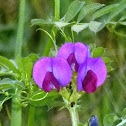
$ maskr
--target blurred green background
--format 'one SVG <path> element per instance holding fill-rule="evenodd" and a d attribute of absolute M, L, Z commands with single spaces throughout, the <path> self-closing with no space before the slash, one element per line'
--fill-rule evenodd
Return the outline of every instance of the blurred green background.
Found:
<path fill-rule="evenodd" d="M 106 27 L 96 34 L 87 29 L 82 32 L 78 34 L 75 33 L 75 42 L 79 41 L 85 44 L 91 44 L 95 43 L 97 46 L 101 46 L 106 48 L 106 56 L 110 57 L 112 61 L 112 64 L 115 69 L 114 71 L 110 72 L 106 81 L 102 86 L 98 88 L 96 92 L 92 94 L 86 94 L 80 99 L 78 104 L 82 105 L 79 112 L 80 122 L 85 123 L 93 114 L 97 115 L 99 122 L 99 126 L 103 126 L 103 119 L 106 114 L 113 113 L 117 114 L 119 116 L 122 111 L 126 106 L 126 79 L 125 75 L 126 69 L 126 36 L 118 35 L 111 31 L 109 31 Z M 40 18 L 49 19 L 47 18 L 54 19 L 54 0 L 27 0 L 26 4 L 25 23 L 25 29 L 24 31 L 22 55 L 23 57 L 27 56 L 32 53 L 37 53 L 41 58 L 44 51 L 45 46 L 49 38 L 45 33 L 40 31 L 35 31 L 39 26 L 31 26 L 31 19 L 37 19 L 35 18 L 42 19 Z M 10 59 L 14 59 L 15 48 L 17 31 L 18 20 L 19 4 L 19 0 L 0 0 L 0 55 L 4 56 Z M 66 109 L 60 110 L 58 108 L 54 108 L 49 111 L 46 105 L 41 107 L 36 107 L 35 116 L 34 126 L 71 126 L 71 122 L 69 113 Z M 1 112 L 0 111 L 0 115 L 2 126 L 9 126 L 10 121 L 11 117 L 10 115 L 11 109 L 11 99 L 5 103 Z M 68 7 L 73 0 L 61 0 L 61 17 L 63 17 Z M 107 5 L 120 2 L 120 0 L 85 0 L 86 4 L 94 2 L 105 3 L 103 4 Z M 28 106 L 23 109 L 23 122 L 22 126 L 26 126 L 28 117 Z M 65 41 L 59 30 L 56 39 L 57 45 L 60 47 Z M 116 26 L 116 30 L 126 35 L 126 26 Z M 50 34 L 51 30 L 51 26 L 43 26 L 43 29 L 47 30 Z M 69 36 L 69 28 L 66 32 Z"/>

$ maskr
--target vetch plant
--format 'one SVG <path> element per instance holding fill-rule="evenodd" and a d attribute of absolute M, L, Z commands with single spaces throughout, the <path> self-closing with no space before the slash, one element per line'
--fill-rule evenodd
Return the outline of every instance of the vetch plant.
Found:
<path fill-rule="evenodd" d="M 65 43 L 59 50 L 56 58 L 50 58 L 46 57 L 41 59 L 36 62 L 33 68 L 33 78 L 37 85 L 41 88 L 46 92 L 50 92 L 52 89 L 56 88 L 57 92 L 61 95 L 65 103 L 65 107 L 70 111 L 73 126 L 77 126 L 79 122 L 77 115 L 77 111 L 76 109 L 78 105 L 77 106 L 78 99 L 82 96 L 83 92 L 80 93 L 78 92 L 82 90 L 87 93 L 92 93 L 96 91 L 97 87 L 102 85 L 104 82 L 107 76 L 107 69 L 105 64 L 102 58 L 89 58 L 91 57 L 91 53 L 88 46 L 80 42 L 76 42 L 78 43 Z M 70 82 L 71 89 L 70 87 L 71 92 L 69 92 L 69 88 L 65 88 Z M 60 92 L 60 87 L 62 88 Z M 73 77 L 72 75 L 73 72 Z M 94 121 L 92 124 L 93 125 Z"/>
<path fill-rule="evenodd" d="M 95 115 L 91 117 L 89 124 L 89 126 L 98 126 L 98 119 L 96 115 Z"/>
<path fill-rule="evenodd" d="M 69 65 L 66 60 L 59 58 L 49 58 L 45 57 L 47 58 L 43 58 L 36 62 L 33 69 L 33 77 L 37 85 L 44 90 L 44 91 L 49 92 L 54 88 L 56 88 L 58 92 L 60 91 L 60 87 L 64 87 L 68 85 L 70 81 L 72 76 L 72 72 L 69 66 Z"/>
<path fill-rule="evenodd" d="M 105 27 L 111 32 L 116 34 L 116 35 L 125 37 L 125 35 L 117 31 L 116 27 L 119 25 L 126 25 L 126 19 L 125 12 L 122 16 L 117 17 L 126 7 L 126 0 L 123 0 L 119 3 L 106 6 L 104 4 L 96 3 L 91 3 L 90 5 L 86 5 L 87 3 L 83 1 L 76 0 L 71 3 L 63 17 L 61 17 L 60 12 L 60 0 L 55 0 L 55 11 L 54 18 L 50 19 L 32 19 L 31 22 L 32 26 L 35 25 L 39 25 L 41 28 L 38 29 L 45 32 L 49 37 L 49 39 L 43 49 L 43 54 L 36 52 L 40 55 L 32 54 L 28 56 L 23 58 L 22 53 L 23 38 L 25 19 L 25 0 L 20 0 L 19 21 L 19 26 L 17 31 L 17 35 L 15 57 L 14 64 L 8 59 L 4 57 L 0 56 L 0 74 L 1 78 L 0 83 L 0 93 L 1 97 L 0 104 L 0 109 L 2 109 L 3 104 L 10 99 L 12 100 L 11 105 L 12 107 L 10 121 L 12 126 L 22 125 L 22 107 L 29 106 L 28 126 L 33 126 L 34 124 L 35 106 L 42 106 L 47 105 L 49 110 L 53 107 L 62 107 L 59 109 L 67 108 L 70 113 L 71 118 L 73 126 L 80 126 L 87 125 L 91 126 L 98 125 L 98 121 L 97 116 L 93 116 L 90 120 L 86 122 L 80 123 L 78 113 L 81 109 L 83 107 L 79 101 L 86 102 L 81 99 L 85 96 L 93 96 L 93 93 L 100 93 L 97 89 L 99 87 L 104 83 L 107 77 L 107 72 L 112 71 L 111 60 L 106 56 L 104 47 L 96 47 L 97 43 L 95 44 L 86 44 L 92 42 L 84 39 L 81 34 L 81 40 L 85 42 L 76 42 L 79 37 L 75 38 L 81 32 L 86 32 L 88 27 L 90 35 L 88 38 L 93 38 L 93 43 L 97 41 L 97 38 L 95 41 L 96 33 Z M 105 117 L 103 124 L 106 126 L 114 124 L 118 124 L 118 126 L 124 125 L 126 121 L 126 117 L 119 118 L 112 114 Z M 106 102 L 106 96 L 102 105 L 104 112 L 106 111 L 104 101 Z M 47 27 L 52 28 L 50 33 L 43 28 Z M 55 57 L 48 55 L 52 52 L 49 50 L 53 50 Z M 110 96 L 108 91 L 105 84 L 104 88 L 106 91 L 105 93 Z M 100 100 L 96 98 L 97 105 Z M 59 43 L 58 37 L 62 36 Z M 57 37 L 58 32 L 62 33 L 61 34 Z M 126 109 L 123 114 L 126 115 Z M 46 26 L 42 28 L 43 24 Z M 89 101 L 91 97 L 89 99 L 85 99 Z M 94 32 L 95 34 L 91 36 Z M 53 46 L 55 49 L 54 51 Z"/>
<path fill-rule="evenodd" d="M 107 76 L 107 69 L 105 64 L 103 60 L 101 59 L 103 58 L 88 58 L 87 61 L 82 64 L 80 68 L 78 73 L 77 84 L 78 88 L 77 89 L 78 91 L 83 90 L 87 92 L 85 93 L 88 93 L 95 92 L 97 87 L 101 86 L 104 82 Z"/>
<path fill-rule="evenodd" d="M 84 63 L 86 60 L 90 52 L 88 52 L 88 47 L 85 45 L 79 42 L 75 43 L 76 44 L 72 43 L 67 43 L 63 45 L 62 46 L 59 50 L 57 56 L 58 57 L 62 58 L 68 61 L 68 62 L 71 67 L 71 69 L 77 72 L 78 72 L 78 70 L 80 66 L 80 64 Z"/>
<path fill-rule="evenodd" d="M 87 93 L 94 92 L 98 86 L 102 85 L 105 80 L 107 76 L 107 69 L 103 60 L 101 59 L 103 58 L 89 58 L 91 57 L 91 53 L 88 46 L 83 44 L 79 42 L 75 43 L 67 43 L 62 46 L 59 50 L 57 56 L 67 60 L 69 64 L 74 71 L 78 72 L 77 85 L 78 88 L 77 89 L 78 91 L 85 90 Z M 79 69 L 79 73 L 78 71 Z"/>

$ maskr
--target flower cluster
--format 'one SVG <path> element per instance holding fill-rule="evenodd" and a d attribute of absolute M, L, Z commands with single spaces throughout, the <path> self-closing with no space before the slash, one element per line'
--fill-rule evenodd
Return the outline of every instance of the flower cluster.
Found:
<path fill-rule="evenodd" d="M 60 87 L 64 87 L 68 85 L 72 77 L 72 71 L 74 71 L 78 73 L 77 80 L 77 91 L 81 91 L 82 90 L 86 92 L 87 93 L 91 93 L 96 91 L 97 87 L 101 86 L 104 82 L 107 76 L 107 70 L 104 62 L 101 57 L 95 58 L 91 58 L 91 53 L 88 46 L 83 44 L 79 42 L 75 43 L 67 43 L 63 45 L 62 46 L 59 50 L 56 58 L 50 58 L 46 57 L 41 59 L 36 62 L 33 68 L 33 78 L 37 85 L 44 90 L 44 91 L 49 92 L 54 88 L 56 88 L 58 92 L 60 91 Z"/>

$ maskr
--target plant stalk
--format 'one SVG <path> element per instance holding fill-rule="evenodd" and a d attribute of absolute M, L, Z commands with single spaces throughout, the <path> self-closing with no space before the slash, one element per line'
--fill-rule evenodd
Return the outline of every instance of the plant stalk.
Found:
<path fill-rule="evenodd" d="M 22 106 L 19 105 L 17 101 L 17 97 L 15 95 L 12 99 L 12 106 L 11 111 L 12 109 L 11 114 L 11 126 L 18 126 L 16 125 L 21 126 L 22 118 Z"/>
<path fill-rule="evenodd" d="M 20 0 L 19 11 L 19 19 L 17 33 L 16 45 L 15 54 L 15 58 L 17 61 L 18 56 L 21 56 L 22 49 L 23 39 L 24 26 L 25 18 L 25 6 L 26 0 Z M 18 126 L 16 125 L 21 126 L 22 124 L 22 106 L 20 105 L 19 104 L 17 100 L 17 96 L 15 95 L 12 99 L 11 118 L 11 126 Z"/>
<path fill-rule="evenodd" d="M 76 108 L 76 105 L 72 106 L 74 107 L 71 107 L 68 109 L 70 113 L 72 124 L 72 126 L 78 126 L 78 121 L 79 123 L 78 116 Z"/>
<path fill-rule="evenodd" d="M 60 0 L 55 0 L 55 21 L 58 22 L 60 18 Z"/>
<path fill-rule="evenodd" d="M 34 126 L 34 119 L 35 111 L 35 107 L 31 105 L 30 104 L 29 113 L 28 122 L 28 126 Z"/>
<path fill-rule="evenodd" d="M 25 3 L 26 5 L 26 0 L 20 0 L 19 15 L 19 19 L 17 33 L 16 45 L 15 54 L 15 58 L 18 58 L 16 57 L 21 56 L 23 41 L 23 37 L 24 29 L 25 15 L 25 5 L 26 7 Z"/>
<path fill-rule="evenodd" d="M 60 17 L 60 0 L 55 0 L 55 21 L 58 22 Z M 53 44 L 53 42 L 51 38 L 50 37 L 47 43 L 44 51 L 43 56 L 48 56 L 51 48 Z M 53 26 L 51 34 L 51 36 L 54 36 L 55 37 L 57 33 L 58 29 L 56 26 Z"/>
<path fill-rule="evenodd" d="M 2 126 L 1 119 L 0 120 L 0 126 Z"/>

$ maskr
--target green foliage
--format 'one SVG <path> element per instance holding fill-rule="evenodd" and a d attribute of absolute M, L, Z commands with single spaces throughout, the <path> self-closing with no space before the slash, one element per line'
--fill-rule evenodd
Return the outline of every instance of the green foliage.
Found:
<path fill-rule="evenodd" d="M 72 23 L 60 22 L 55 22 L 55 25 L 60 28 L 67 26 L 73 25 L 72 24 Z"/>
<path fill-rule="evenodd" d="M 30 104 L 31 104 L 35 106 L 40 106 L 47 105 L 49 109 L 52 107 L 58 106 L 62 106 L 63 104 L 64 103 L 56 100 L 54 99 L 56 99 L 60 96 L 58 92 L 54 91 L 52 91 L 48 93 L 42 90 L 40 91 L 33 92 L 33 93 L 30 98 Z"/>
<path fill-rule="evenodd" d="M 106 57 L 102 57 L 102 58 L 106 65 L 107 63 L 109 65 L 111 62 L 110 58 Z"/>
<path fill-rule="evenodd" d="M 71 27 L 73 31 L 77 32 L 78 33 L 87 28 L 89 25 L 88 23 L 82 23 L 80 24 L 76 24 Z"/>
<path fill-rule="evenodd" d="M 110 58 L 105 56 L 105 49 L 102 47 L 96 47 L 96 45 L 94 44 L 90 44 L 92 45 L 89 45 L 91 52 L 91 57 L 95 58 L 98 57 L 102 57 L 102 58 L 106 65 L 108 73 L 109 72 L 114 70 L 114 69 L 111 64 L 112 62 Z"/>
<path fill-rule="evenodd" d="M 101 89 L 99 88 L 96 93 L 92 94 L 85 94 L 84 97 L 85 99 L 80 103 L 82 99 L 76 104 L 81 104 L 81 112 L 81 121 L 86 122 L 85 120 L 88 120 L 90 115 L 97 113 L 99 116 L 99 121 L 102 126 L 102 121 L 105 126 L 113 125 L 122 126 L 126 126 L 126 109 L 123 110 L 119 117 L 114 114 L 110 114 L 105 116 L 104 121 L 103 120 L 104 115 L 107 113 L 115 112 L 119 113 L 125 106 L 125 81 L 126 83 L 125 74 L 125 37 L 126 32 L 125 28 L 126 24 L 126 15 L 125 11 L 126 7 L 126 0 L 122 0 L 117 2 L 116 4 L 116 0 L 110 1 L 106 1 L 106 4 L 94 3 L 91 1 L 86 2 L 77 0 L 72 2 L 71 5 L 69 0 L 61 1 L 61 7 L 63 1 L 65 6 L 61 8 L 68 8 L 68 10 L 65 10 L 60 9 L 61 13 L 61 17 L 66 12 L 65 16 L 58 21 L 54 21 L 52 15 L 53 11 L 51 7 L 53 7 L 52 1 L 46 1 L 40 6 L 40 0 L 38 1 L 32 0 L 30 4 L 27 1 L 27 12 L 26 17 L 24 37 L 23 56 L 25 56 L 32 52 L 34 52 L 42 56 L 42 52 L 44 52 L 44 56 L 54 56 L 54 54 L 49 50 L 54 48 L 52 45 L 53 41 L 47 37 L 42 33 L 40 38 L 40 34 L 32 31 L 33 27 L 29 27 L 29 20 L 33 18 L 39 17 L 44 19 L 35 19 L 31 20 L 32 26 L 37 25 L 49 33 L 52 26 L 54 26 L 50 35 L 56 43 L 56 47 L 60 45 L 67 41 L 81 41 L 86 43 L 84 44 L 88 44 L 95 41 L 97 45 L 102 45 L 110 51 L 106 55 L 106 51 L 104 48 L 100 47 L 97 48 L 95 44 L 93 44 L 91 49 L 92 57 L 102 57 L 107 67 L 107 71 L 109 72 L 113 70 L 111 65 L 112 61 L 115 69 L 117 70 L 111 73 L 111 77 L 107 80 L 105 86 L 103 85 Z M 18 63 L 14 63 L 9 59 L 13 57 L 15 47 L 16 29 L 15 18 L 11 18 L 5 19 L 11 14 L 4 14 L 7 10 L 2 9 L 0 23 L 0 50 L 0 54 L 10 58 L 8 59 L 4 57 L 0 56 L 0 78 L 1 76 L 0 85 L 0 109 L 2 109 L 3 104 L 8 100 L 17 95 L 17 101 L 21 106 L 25 106 L 29 104 L 36 106 L 43 106 L 47 105 L 49 109 L 53 107 L 64 106 L 63 102 L 61 102 L 61 98 L 56 91 L 52 91 L 49 93 L 47 93 L 42 90 L 40 90 L 32 79 L 32 72 L 33 64 L 38 60 L 38 56 L 35 54 L 31 54 L 27 57 L 18 57 L 17 62 Z M 70 100 L 75 100 L 76 96 L 71 95 Z M 65 94 L 65 96 L 69 97 L 69 91 Z M 45 19 L 43 18 L 45 15 L 50 17 Z M 11 8 L 8 3 L 8 5 L 6 8 Z M 40 118 L 46 115 L 39 115 Z M 49 12 L 49 16 L 47 13 L 44 12 Z M 104 32 L 98 32 L 102 30 Z M 108 29 L 103 29 L 105 27 Z M 91 34 L 94 32 L 96 34 Z M 115 101 L 120 101 L 119 103 Z M 88 125 L 88 122 L 85 124 Z M 43 8 L 42 10 L 39 8 Z M 72 35 L 72 39 L 70 38 Z M 26 114 L 24 118 L 27 116 Z M 60 31 L 59 33 L 58 28 Z"/>
<path fill-rule="evenodd" d="M 126 19 L 125 13 L 124 16 L 118 21 L 114 21 L 112 22 L 110 21 L 126 8 L 125 0 L 122 1 L 118 4 L 113 4 L 106 6 L 103 4 L 97 3 L 93 3 L 89 5 L 85 5 L 84 6 L 85 2 L 81 2 L 77 0 L 76 0 L 72 2 L 68 8 L 68 9 L 64 17 L 58 22 L 53 21 L 49 20 L 41 19 L 32 19 L 31 22 L 32 25 L 54 25 L 61 29 L 63 27 L 71 27 L 72 30 L 78 33 L 82 31 L 88 27 L 89 29 L 95 33 L 99 32 L 101 30 L 106 26 L 109 24 L 112 25 L 113 23 L 116 27 L 116 24 L 125 25 L 126 25 L 126 23 L 125 22 L 121 22 Z M 90 15 L 89 19 L 90 19 L 87 23 L 84 22 L 78 23 L 89 16 L 87 15 Z M 76 19 L 75 17 L 77 17 L 77 22 L 75 19 L 74 22 L 68 23 L 69 22 L 75 18 Z M 105 15 L 108 14 L 108 17 L 105 16 L 105 19 L 103 16 Z M 100 17 L 103 20 L 99 20 Z"/>
<path fill-rule="evenodd" d="M 117 116 L 113 114 L 109 114 L 104 117 L 104 121 L 103 122 L 104 126 L 112 126 L 114 122 L 117 118 Z"/>
<path fill-rule="evenodd" d="M 4 57 L 0 56 L 0 66 L 6 69 L 14 72 L 15 73 L 19 73 L 19 72 L 15 66 L 11 61 Z"/>
<path fill-rule="evenodd" d="M 73 1 L 69 7 L 67 12 L 66 13 L 64 17 L 65 17 L 65 22 L 69 22 L 76 16 L 83 6 L 85 2 L 81 2 L 77 0 L 75 1 Z"/>
<path fill-rule="evenodd" d="M 118 4 L 111 4 L 113 5 L 109 5 L 95 12 L 92 16 L 92 20 L 93 20 L 106 14 L 107 13 L 111 12 L 114 8 L 115 10 L 115 6 L 116 8 Z"/>
<path fill-rule="evenodd" d="M 96 33 L 97 32 L 101 30 L 101 28 L 100 28 L 102 25 L 102 23 L 95 21 L 91 21 L 89 24 L 89 29 L 94 32 Z M 102 29 L 104 26 L 103 24 L 103 26 Z"/>
<path fill-rule="evenodd" d="M 88 5 L 83 7 L 78 16 L 77 22 L 80 22 L 84 17 L 85 19 L 85 16 L 92 12 L 93 12 L 98 9 L 104 6 L 104 4 L 94 3 L 95 4 Z"/>
<path fill-rule="evenodd" d="M 122 112 L 122 117 L 126 119 L 126 107 Z"/>
<path fill-rule="evenodd" d="M 28 57 L 24 58 L 20 57 L 18 57 L 17 62 L 18 67 L 21 74 L 21 78 L 24 80 L 29 82 L 32 76 L 32 72 L 33 66 L 32 60 Z"/>
<path fill-rule="evenodd" d="M 19 82 L 18 81 L 7 78 L 3 78 L 5 79 L 0 80 L 0 92 L 1 90 L 5 91 L 9 89 L 14 87 L 16 83 L 17 85 Z"/>
<path fill-rule="evenodd" d="M 104 48 L 103 47 L 100 47 L 96 48 L 94 51 L 93 49 L 92 56 L 93 57 L 99 57 L 103 56 L 104 52 Z"/>
<path fill-rule="evenodd" d="M 103 122 L 104 126 L 116 126 L 114 125 L 119 126 L 125 126 L 126 124 L 126 108 L 125 108 L 122 113 L 121 116 L 121 117 L 120 119 L 117 115 L 113 114 L 107 114 L 104 118 Z"/>
<path fill-rule="evenodd" d="M 59 97 L 59 93 L 55 91 L 51 91 L 50 93 L 44 92 L 43 90 L 39 91 L 37 87 L 36 89 L 36 85 L 34 85 L 34 83 L 31 78 L 32 78 L 32 74 L 33 64 L 34 63 L 38 60 L 38 56 L 35 54 L 31 54 L 27 57 L 23 58 L 18 56 L 17 61 L 17 66 L 19 70 L 19 72 L 16 67 L 15 68 L 12 62 L 6 58 L 2 57 L 1 59 L 3 59 L 1 65 L 2 63 L 1 68 L 2 66 L 6 66 L 10 69 L 13 70 L 13 69 L 18 71 L 19 75 L 18 78 L 14 78 L 17 80 L 8 79 L 10 78 L 5 78 L 1 80 L 0 81 L 0 91 L 2 91 L 1 93 L 5 95 L 3 96 L 7 96 L 2 100 L 1 101 L 1 109 L 4 102 L 12 97 L 16 94 L 18 98 L 18 103 L 19 101 L 20 105 L 25 106 L 29 103 L 35 106 L 40 106 L 47 105 L 49 109 L 53 107 L 60 106 L 64 105 L 63 104 L 62 102 L 55 100 L 56 99 Z M 22 86 L 21 80 L 25 85 L 26 86 Z M 11 89 L 12 89 L 11 93 L 6 91 L 10 90 Z M 17 92 L 13 92 L 16 88 Z"/>
<path fill-rule="evenodd" d="M 38 56 L 36 54 L 32 53 L 27 57 L 30 58 L 33 63 L 34 63 L 38 60 Z"/>
<path fill-rule="evenodd" d="M 54 25 L 54 22 L 50 20 L 40 19 L 32 19 L 31 22 L 32 25 Z"/>
<path fill-rule="evenodd" d="M 126 0 L 122 0 L 119 4 L 115 9 L 113 9 L 108 17 L 107 21 L 109 22 L 110 21 L 122 11 L 126 8 Z"/>

